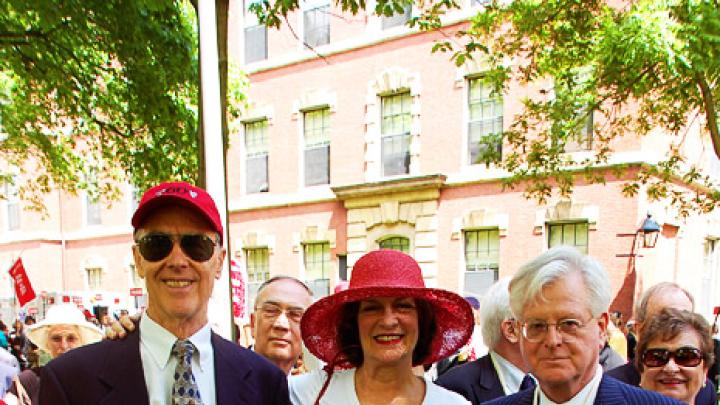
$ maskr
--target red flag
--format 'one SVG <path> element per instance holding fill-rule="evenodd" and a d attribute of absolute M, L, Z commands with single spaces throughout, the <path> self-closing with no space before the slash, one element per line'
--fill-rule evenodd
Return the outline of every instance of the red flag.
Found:
<path fill-rule="evenodd" d="M 246 316 L 245 311 L 245 283 L 242 269 L 233 259 L 231 262 L 230 274 L 230 278 L 232 297 L 232 303 L 233 317 L 238 318 L 243 318 Z"/>
<path fill-rule="evenodd" d="M 15 290 L 17 298 L 21 307 L 30 301 L 36 298 L 36 295 L 24 268 L 21 258 L 18 258 L 9 271 L 9 273 L 14 282 Z"/>

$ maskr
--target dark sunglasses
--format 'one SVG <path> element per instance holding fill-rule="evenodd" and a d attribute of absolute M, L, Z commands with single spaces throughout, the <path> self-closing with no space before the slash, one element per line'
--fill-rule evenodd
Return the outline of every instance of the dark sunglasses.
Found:
<path fill-rule="evenodd" d="M 699 365 L 703 359 L 703 353 L 699 349 L 691 347 L 683 347 L 673 351 L 659 348 L 653 349 L 647 349 L 642 355 L 641 359 L 643 364 L 647 367 L 664 367 L 672 357 L 677 365 L 685 367 L 694 367 Z"/>
<path fill-rule="evenodd" d="M 163 233 L 151 233 L 144 236 L 136 241 L 140 253 L 145 260 L 152 262 L 156 262 L 161 260 L 168 256 L 172 251 L 175 241 L 179 240 L 181 249 L 185 255 L 194 261 L 199 262 L 204 262 L 210 259 L 213 255 L 218 241 L 202 234 L 190 234 L 174 235 Z"/>

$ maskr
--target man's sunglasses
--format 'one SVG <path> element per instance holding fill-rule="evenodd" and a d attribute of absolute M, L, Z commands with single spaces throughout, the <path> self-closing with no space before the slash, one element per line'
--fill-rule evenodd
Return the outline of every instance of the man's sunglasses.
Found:
<path fill-rule="evenodd" d="M 203 234 L 184 234 L 178 235 L 163 233 L 149 233 L 136 241 L 140 253 L 145 260 L 152 262 L 160 261 L 169 255 L 174 247 L 174 243 L 179 240 L 180 246 L 185 255 L 194 261 L 199 262 L 204 262 L 208 260 L 213 256 L 218 239 L 214 240 L 208 236 Z"/>
<path fill-rule="evenodd" d="M 658 348 L 645 350 L 641 358 L 643 365 L 653 368 L 656 367 L 664 367 L 669 361 L 672 357 L 677 365 L 685 367 L 694 367 L 699 365 L 703 359 L 703 353 L 699 349 L 691 347 L 683 347 L 674 351 Z"/>

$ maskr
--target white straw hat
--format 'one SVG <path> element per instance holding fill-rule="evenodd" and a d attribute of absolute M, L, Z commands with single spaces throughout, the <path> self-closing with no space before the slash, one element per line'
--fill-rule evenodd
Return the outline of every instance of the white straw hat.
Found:
<path fill-rule="evenodd" d="M 73 304 L 65 303 L 61 304 L 57 304 L 49 308 L 45 318 L 41 321 L 28 327 L 27 336 L 35 345 L 48 352 L 50 351 L 47 345 L 47 340 L 49 329 L 53 326 L 63 324 L 77 326 L 80 332 L 83 346 L 84 345 L 100 341 L 103 336 L 102 332 L 91 323 L 86 321 L 82 312 Z"/>

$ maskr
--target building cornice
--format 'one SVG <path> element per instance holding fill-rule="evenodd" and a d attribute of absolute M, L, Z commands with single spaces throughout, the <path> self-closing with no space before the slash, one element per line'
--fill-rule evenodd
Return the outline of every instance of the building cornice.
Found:
<path fill-rule="evenodd" d="M 378 202 L 390 199 L 400 202 L 407 202 L 431 200 L 439 198 L 439 191 L 445 184 L 447 176 L 440 174 L 433 174 L 422 176 L 406 177 L 375 182 L 364 183 L 342 186 L 332 187 L 333 191 L 338 198 L 343 201 L 346 208 L 354 208 L 372 206 L 376 206 Z"/>

